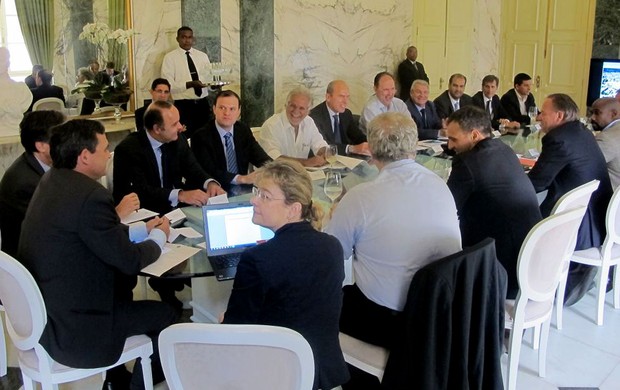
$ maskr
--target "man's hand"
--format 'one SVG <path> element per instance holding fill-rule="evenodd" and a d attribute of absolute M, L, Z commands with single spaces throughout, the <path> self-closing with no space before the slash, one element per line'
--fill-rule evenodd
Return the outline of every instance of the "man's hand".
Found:
<path fill-rule="evenodd" d="M 207 186 L 206 191 L 207 198 L 227 193 L 214 181 L 210 181 Z"/>
<path fill-rule="evenodd" d="M 327 162 L 325 158 L 321 155 L 317 155 L 307 159 L 302 162 L 302 165 L 309 167 L 319 167 L 324 165 L 328 163 Z"/>
<path fill-rule="evenodd" d="M 254 171 L 246 175 L 238 175 L 235 181 L 239 184 L 254 184 L 255 179 L 256 177 L 257 171 Z"/>
<path fill-rule="evenodd" d="M 202 206 L 206 204 L 208 200 L 209 196 L 207 193 L 199 189 L 195 190 L 191 190 L 187 191 L 183 190 L 178 192 L 178 201 L 191 205 L 198 206 Z"/>
<path fill-rule="evenodd" d="M 194 80 L 196 81 L 187 81 L 186 83 L 186 87 L 187 89 L 194 88 L 204 88 L 208 86 L 199 80 Z"/>
<path fill-rule="evenodd" d="M 349 145 L 349 152 L 351 153 L 370 156 L 370 150 L 368 144 L 368 142 L 364 142 L 357 145 Z"/>
<path fill-rule="evenodd" d="M 118 215 L 121 220 L 140 208 L 140 202 L 138 197 L 136 193 L 131 193 L 125 196 L 124 196 L 120 203 L 115 208 Z"/>
<path fill-rule="evenodd" d="M 156 217 L 146 222 L 147 233 L 148 232 L 150 233 L 152 229 L 158 229 L 164 232 L 166 236 L 166 238 L 168 238 L 170 233 L 170 221 L 165 217 Z"/>

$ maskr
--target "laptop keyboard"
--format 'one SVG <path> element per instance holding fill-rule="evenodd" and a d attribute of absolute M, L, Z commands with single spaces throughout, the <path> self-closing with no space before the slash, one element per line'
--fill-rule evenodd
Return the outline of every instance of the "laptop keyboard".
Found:
<path fill-rule="evenodd" d="M 240 259 L 240 253 L 235 254 L 223 255 L 209 257 L 213 268 L 221 269 L 225 268 L 236 267 Z"/>

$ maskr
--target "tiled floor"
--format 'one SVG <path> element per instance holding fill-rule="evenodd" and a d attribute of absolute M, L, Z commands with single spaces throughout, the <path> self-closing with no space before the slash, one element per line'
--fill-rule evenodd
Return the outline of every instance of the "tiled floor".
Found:
<path fill-rule="evenodd" d="M 620 390 L 620 310 L 614 310 L 611 304 L 612 295 L 608 292 L 604 326 L 599 327 L 594 322 L 595 299 L 591 290 L 580 302 L 564 311 L 564 330 L 558 331 L 555 327 L 555 319 L 552 320 L 547 358 L 547 378 L 539 378 L 537 374 L 537 352 L 529 348 L 530 333 L 525 334 L 526 345 L 522 349 L 517 384 L 518 389 L 531 389 L 542 390 L 563 388 L 580 389 L 587 388 L 605 390 Z M 61 390 L 77 389 L 81 390 L 100 389 L 102 380 L 99 375 L 85 380 L 62 386 Z M 18 390 L 13 379 L 10 384 L 6 377 L 0 380 L 0 390 Z M 14 351 L 9 355 L 9 363 L 16 364 Z M 14 369 L 10 379 L 19 378 L 19 372 Z M 505 370 L 508 355 L 504 355 L 502 362 Z M 168 389 L 164 384 L 155 389 L 162 390 Z"/>

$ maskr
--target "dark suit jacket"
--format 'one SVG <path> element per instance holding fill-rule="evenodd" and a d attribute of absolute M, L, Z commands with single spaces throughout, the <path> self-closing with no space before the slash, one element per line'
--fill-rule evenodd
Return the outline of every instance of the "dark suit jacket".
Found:
<path fill-rule="evenodd" d="M 64 93 L 63 88 L 53 85 L 43 85 L 31 90 L 33 97 L 32 103 L 28 110 L 31 111 L 33 106 L 35 102 L 44 98 L 53 97 L 58 98 L 65 102 Z"/>
<path fill-rule="evenodd" d="M 496 260 L 493 239 L 487 239 L 474 246 L 421 268 L 413 277 L 404 311 L 405 327 L 400 334 L 401 343 L 391 350 L 382 381 L 382 388 L 391 390 L 428 389 L 503 389 L 501 366 L 502 347 L 504 331 L 504 312 L 506 277 L 505 272 Z"/>
<path fill-rule="evenodd" d="M 41 177 L 44 173 L 43 169 L 37 159 L 31 154 L 25 152 L 15 160 L 5 173 L 0 183 L 0 226 L 2 237 L 2 250 L 12 256 L 16 257 L 22 222 L 31 199 Z"/>
<path fill-rule="evenodd" d="M 146 109 L 149 106 L 144 106 L 135 110 L 135 115 L 134 115 L 136 126 L 136 131 L 143 131 L 144 129 L 144 116 Z"/>
<path fill-rule="evenodd" d="M 366 137 L 360 130 L 358 125 L 354 119 L 350 110 L 346 109 L 343 113 L 339 114 L 340 130 L 342 144 L 338 144 L 338 154 L 345 155 L 347 145 L 356 145 L 367 141 Z M 313 108 L 309 114 L 312 118 L 324 139 L 329 144 L 336 144 L 332 127 L 333 119 L 330 115 L 325 101 Z"/>
<path fill-rule="evenodd" d="M 434 103 L 436 107 L 437 113 L 440 119 L 444 119 L 450 116 L 454 111 L 454 107 L 453 107 L 447 90 L 434 99 Z M 463 94 L 459 101 L 459 107 L 461 108 L 465 106 L 473 104 L 472 99 L 469 95 Z"/>
<path fill-rule="evenodd" d="M 540 206 L 542 216 L 547 217 L 560 197 L 569 191 L 592 180 L 600 180 L 599 188 L 593 193 L 578 233 L 577 250 L 601 246 L 606 235 L 605 220 L 606 210 L 613 191 L 607 169 L 605 159 L 592 134 L 577 121 L 565 123 L 549 131 L 542 139 L 542 151 L 535 165 L 528 175 L 537 193 L 548 189 L 547 196 Z"/>
<path fill-rule="evenodd" d="M 226 153 L 219 134 L 215 125 L 215 120 L 210 120 L 206 126 L 194 133 L 191 143 L 191 148 L 197 160 L 205 171 L 213 175 L 216 180 L 220 182 L 225 189 L 228 189 L 236 174 L 227 171 Z M 249 164 L 259 167 L 272 160 L 262 148 L 255 139 L 250 128 L 245 124 L 238 121 L 234 124 L 233 133 L 233 140 L 235 148 L 235 152 L 239 174 L 244 175 L 248 173 Z"/>
<path fill-rule="evenodd" d="M 488 138 L 479 142 L 469 151 L 456 155 L 453 160 L 451 174 L 447 183 L 454 197 L 459 218 L 463 247 L 474 245 L 487 237 L 494 238 L 498 258 L 508 273 L 508 299 L 514 299 L 519 289 L 517 278 L 517 261 L 521 246 L 530 229 L 542 219 L 535 191 L 512 149 L 498 139 Z"/>
<path fill-rule="evenodd" d="M 340 310 L 342 305 L 342 282 L 344 277 L 343 252 L 339 241 L 334 237 L 314 230 L 308 222 L 299 222 L 285 225 L 275 232 L 275 236 L 270 241 L 247 250 L 242 254 L 223 323 L 234 324 L 261 324 L 287 327 L 300 333 L 309 343 L 313 351 L 315 362 L 315 379 L 314 388 L 331 389 L 347 381 L 349 376 L 338 340 Z"/>
<path fill-rule="evenodd" d="M 127 227 L 121 224 L 115 210 L 111 194 L 95 180 L 73 170 L 52 168 L 42 179 L 33 197 L 22 226 L 18 257 L 33 275 L 40 289 L 46 305 L 48 318 L 40 342 L 54 360 L 66 365 L 80 368 L 99 367 L 113 364 L 121 354 L 126 334 L 123 324 L 118 323 L 117 306 L 118 302 L 115 292 L 119 274 L 136 275 L 140 269 L 156 260 L 161 252 L 157 244 L 150 240 L 136 245 L 129 240 Z"/>
<path fill-rule="evenodd" d="M 397 72 L 400 85 L 400 95 L 401 100 L 406 101 L 410 96 L 410 89 L 413 82 L 418 79 L 424 80 L 428 82 L 429 79 L 425 71 L 424 67 L 421 63 L 416 61 L 417 69 L 407 58 L 399 64 Z"/>
<path fill-rule="evenodd" d="M 164 166 L 164 186 L 161 185 L 156 158 L 145 131 L 140 131 L 128 135 L 114 150 L 113 188 L 114 198 L 117 203 L 126 195 L 132 192 L 136 192 L 140 199 L 141 207 L 160 213 L 165 213 L 173 209 L 168 199 L 171 189 L 202 189 L 204 182 L 211 177 L 200 167 L 187 143 L 185 137 L 181 134 L 178 139 L 165 145 L 168 150 L 167 165 Z"/>
<path fill-rule="evenodd" d="M 497 130 L 500 126 L 499 119 L 509 119 L 509 115 L 505 110 L 498 95 L 494 95 L 491 101 L 493 111 L 493 115 L 491 119 L 492 127 Z M 472 96 L 472 101 L 473 105 L 481 108 L 486 111 L 484 100 L 484 96 L 482 91 L 478 91 L 477 93 Z"/>
<path fill-rule="evenodd" d="M 436 139 L 438 135 L 438 130 L 442 128 L 442 122 L 437 113 L 434 103 L 428 100 L 425 105 L 426 126 L 423 125 L 422 117 L 418 109 L 409 97 L 405 102 L 418 129 L 418 137 L 420 140 L 431 139 Z"/>
<path fill-rule="evenodd" d="M 519 103 L 516 91 L 515 92 L 514 88 L 507 91 L 501 98 L 501 102 L 508 116 L 511 121 L 516 121 L 520 123 L 522 128 L 523 127 L 530 124 L 530 119 L 528 115 L 521 115 Z M 535 107 L 536 105 L 534 96 L 530 93 L 527 98 L 525 104 L 526 108 L 526 112 L 531 107 Z"/>

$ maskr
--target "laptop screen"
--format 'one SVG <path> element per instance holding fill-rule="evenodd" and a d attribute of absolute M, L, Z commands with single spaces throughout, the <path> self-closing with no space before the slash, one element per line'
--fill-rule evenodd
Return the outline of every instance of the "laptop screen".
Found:
<path fill-rule="evenodd" d="M 207 252 L 208 256 L 214 256 L 241 252 L 247 248 L 254 246 L 273 237 L 274 233 L 270 230 L 257 225 L 252 222 L 253 210 L 253 206 L 248 202 L 243 202 L 239 203 L 235 203 L 208 205 L 202 208 L 205 231 L 205 236 Z"/>

